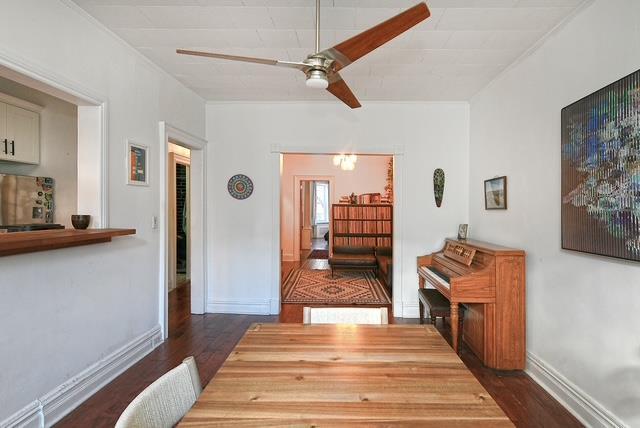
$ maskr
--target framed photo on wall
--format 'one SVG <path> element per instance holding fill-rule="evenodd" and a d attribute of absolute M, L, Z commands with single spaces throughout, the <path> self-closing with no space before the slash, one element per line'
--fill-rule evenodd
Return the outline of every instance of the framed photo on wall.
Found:
<path fill-rule="evenodd" d="M 485 203 L 485 210 L 507 210 L 507 177 L 505 176 L 489 179 L 484 181 Z"/>
<path fill-rule="evenodd" d="M 148 152 L 148 147 L 143 145 L 138 144 L 131 141 L 127 141 L 127 181 L 128 185 L 149 186 L 149 178 L 148 163 L 149 159 Z"/>

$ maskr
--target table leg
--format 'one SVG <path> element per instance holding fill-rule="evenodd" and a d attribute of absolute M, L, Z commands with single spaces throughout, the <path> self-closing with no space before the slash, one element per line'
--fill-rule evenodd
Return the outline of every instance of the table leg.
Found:
<path fill-rule="evenodd" d="M 451 302 L 450 309 L 452 339 L 452 343 L 454 351 L 457 355 L 458 351 L 459 319 L 459 307 L 458 303 Z"/>

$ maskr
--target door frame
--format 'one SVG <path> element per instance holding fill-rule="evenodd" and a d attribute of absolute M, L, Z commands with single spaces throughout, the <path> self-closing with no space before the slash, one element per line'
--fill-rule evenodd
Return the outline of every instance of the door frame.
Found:
<path fill-rule="evenodd" d="M 189 196 L 191 203 L 191 228 L 190 232 L 191 236 L 189 253 L 191 257 L 191 312 L 195 314 L 205 314 L 207 295 L 206 242 L 206 208 L 207 204 L 206 175 L 207 141 L 162 121 L 159 124 L 159 144 L 160 206 L 159 225 L 160 229 L 159 250 L 159 322 L 161 326 L 163 338 L 168 338 L 168 283 L 169 255 L 168 247 L 169 233 L 168 229 L 169 209 L 168 180 L 169 142 L 191 149 L 190 170 L 191 175 Z"/>
<path fill-rule="evenodd" d="M 168 286 L 173 281 L 174 285 L 174 289 L 177 288 L 177 241 L 177 229 L 176 224 L 177 218 L 177 204 L 176 199 L 177 195 L 176 182 L 177 178 L 175 169 L 177 165 L 183 165 L 187 167 L 188 177 L 190 174 L 190 158 L 171 151 L 168 155 L 168 179 L 171 183 L 167 190 L 169 195 L 168 202 L 169 209 L 168 222 L 167 226 L 169 231 L 168 246 L 169 267 L 168 272 Z M 187 243 L 187 272 L 190 272 L 190 232 L 191 214 L 189 210 L 188 227 L 188 233 L 186 237 Z M 187 189 L 190 193 L 190 176 L 187 179 L 188 187 Z M 185 206 L 190 207 L 189 195 L 187 195 L 187 202 Z"/>
<path fill-rule="evenodd" d="M 335 176 L 315 175 L 294 175 L 294 226 L 294 248 L 293 261 L 300 261 L 300 248 L 301 242 L 300 231 L 301 227 L 300 208 L 301 203 L 300 192 L 300 186 L 303 181 L 329 181 L 329 188 L 330 196 L 329 205 L 332 205 L 335 192 Z M 331 237 L 332 232 L 331 211 L 330 213 L 329 229 Z M 331 243 L 330 245 L 330 251 L 331 249 Z"/>
<path fill-rule="evenodd" d="M 272 203 L 272 230 L 270 294 L 270 314 L 280 314 L 281 290 L 281 241 L 280 237 L 281 229 L 280 206 L 283 154 L 317 154 L 330 155 L 343 153 L 345 149 L 340 143 L 328 143 L 323 148 L 303 147 L 298 145 L 276 144 L 271 145 L 271 181 L 273 198 Z M 365 145 L 359 146 L 353 146 L 347 151 L 364 155 L 384 155 L 393 157 L 394 163 L 393 244 L 393 316 L 402 318 L 404 309 L 403 302 L 403 271 L 404 271 L 402 246 L 403 238 L 403 197 L 404 145 L 370 146 Z M 415 275 L 415 264 L 408 271 Z"/>

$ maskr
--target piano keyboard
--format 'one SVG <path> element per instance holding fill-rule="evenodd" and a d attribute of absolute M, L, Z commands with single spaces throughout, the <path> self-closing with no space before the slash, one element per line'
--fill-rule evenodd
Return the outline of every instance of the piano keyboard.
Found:
<path fill-rule="evenodd" d="M 423 267 L 419 268 L 424 275 L 424 276 L 435 281 L 450 290 L 450 278 L 446 275 L 431 267 Z"/>

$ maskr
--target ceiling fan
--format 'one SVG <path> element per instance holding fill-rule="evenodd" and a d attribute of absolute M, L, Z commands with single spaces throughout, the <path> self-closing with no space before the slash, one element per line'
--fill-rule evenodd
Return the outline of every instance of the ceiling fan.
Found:
<path fill-rule="evenodd" d="M 311 88 L 326 89 L 351 108 L 357 108 L 362 106 L 338 72 L 355 61 L 413 27 L 430 16 L 430 12 L 427 5 L 423 2 L 361 33 L 330 48 L 320 51 L 320 0 L 316 0 L 315 47 L 315 53 L 310 55 L 301 62 L 294 62 L 221 54 L 181 49 L 175 51 L 180 54 L 216 58 L 298 69 L 306 74 L 306 85 Z"/>

